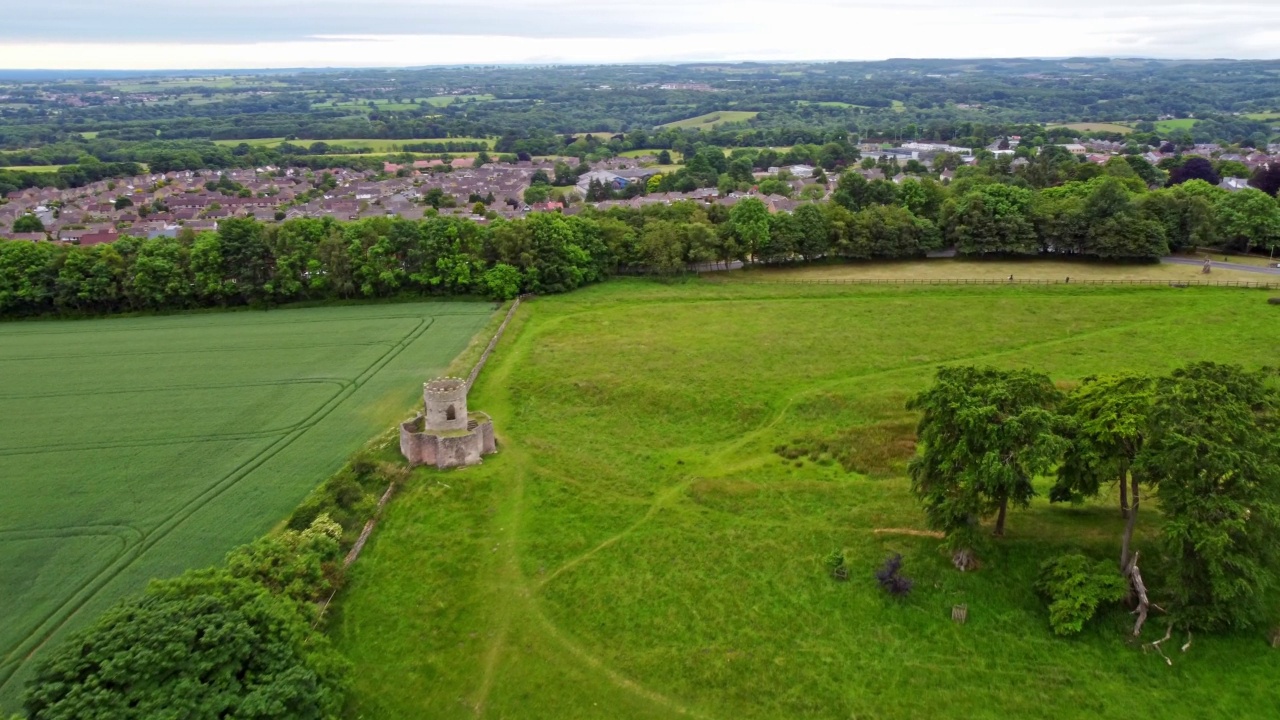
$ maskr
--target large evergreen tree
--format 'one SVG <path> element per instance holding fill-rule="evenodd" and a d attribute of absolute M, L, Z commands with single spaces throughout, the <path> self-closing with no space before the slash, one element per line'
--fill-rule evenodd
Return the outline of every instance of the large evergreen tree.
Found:
<path fill-rule="evenodd" d="M 1145 477 L 1132 469 L 1145 441 L 1155 379 L 1147 375 L 1128 374 L 1101 378 L 1087 378 L 1064 402 L 1061 410 L 1068 420 L 1066 433 L 1070 441 L 1058 470 L 1058 478 L 1049 495 L 1052 501 L 1078 500 L 1098 495 L 1103 487 L 1113 481 L 1119 485 L 1120 511 L 1126 522 L 1121 544 L 1120 567 L 1125 568 L 1129 563 L 1132 534 L 1136 526 L 1140 501 L 1140 485 L 1144 482 L 1155 482 L 1159 477 Z"/>
<path fill-rule="evenodd" d="M 1028 370 L 1007 370 L 964 366 L 940 368 L 933 385 L 910 400 L 907 408 L 923 412 L 917 432 L 921 448 L 909 467 L 913 489 L 923 502 L 929 527 L 947 534 L 958 567 L 970 566 L 980 520 L 995 514 L 994 535 L 1003 536 L 1009 504 L 1025 507 L 1036 493 L 1031 480 L 1055 464 L 1065 445 L 1054 408 L 1061 400 L 1061 393 L 1046 375 Z"/>
<path fill-rule="evenodd" d="M 1157 385 L 1148 438 L 1134 462 L 1134 471 L 1145 477 L 1160 478 L 1158 496 L 1163 519 L 1163 542 L 1169 573 L 1166 586 L 1174 601 L 1168 609 L 1180 625 L 1188 629 L 1235 629 L 1248 627 L 1263 617 L 1267 591 L 1276 588 L 1280 543 L 1280 398 L 1273 376 L 1215 363 L 1199 363 L 1177 371 Z"/>

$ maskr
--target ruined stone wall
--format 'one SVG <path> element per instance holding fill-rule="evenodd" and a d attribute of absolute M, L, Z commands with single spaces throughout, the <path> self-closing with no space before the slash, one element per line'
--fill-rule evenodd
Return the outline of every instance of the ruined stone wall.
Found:
<path fill-rule="evenodd" d="M 478 421 L 477 426 L 465 435 L 441 436 L 422 429 L 421 416 L 401 425 L 400 450 L 411 466 L 430 465 L 441 469 L 476 464 L 484 455 L 497 452 L 492 423 L 486 414 L 471 414 L 471 419 Z"/>
<path fill-rule="evenodd" d="M 441 468 L 465 466 L 479 463 L 481 459 L 481 438 L 479 433 L 473 433 L 463 436 L 441 437 L 436 438 L 438 443 L 436 451 L 436 466 Z"/>
<path fill-rule="evenodd" d="M 435 446 L 434 437 L 423 434 L 423 417 L 420 415 L 413 420 L 402 424 L 400 430 L 400 448 L 403 456 L 409 461 L 411 466 L 426 464 L 435 464 Z"/>
<path fill-rule="evenodd" d="M 514 301 L 506 316 L 486 348 L 466 379 L 466 386 L 469 391 L 497 345 L 518 308 L 526 297 L 533 296 L 521 296 Z"/>

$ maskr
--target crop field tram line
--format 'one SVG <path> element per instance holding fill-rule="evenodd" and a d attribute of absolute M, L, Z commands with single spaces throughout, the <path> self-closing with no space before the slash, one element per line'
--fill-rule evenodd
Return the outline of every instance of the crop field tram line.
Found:
<path fill-rule="evenodd" d="M 90 443 L 79 445 L 70 445 L 64 444 L 0 450 L 0 457 L 47 454 L 59 451 L 94 451 L 166 446 L 171 445 L 231 442 L 282 436 L 289 430 L 277 430 L 271 432 L 218 435 L 206 435 L 117 443 Z"/>
<path fill-rule="evenodd" d="M 133 441 L 119 444 L 111 443 L 90 443 L 79 445 L 60 444 L 45 446 L 30 446 L 19 448 L 7 448 L 0 451 L 0 455 L 29 454 L 59 450 L 107 449 L 122 447 L 143 447 L 167 445 L 192 442 L 222 441 L 270 437 L 288 433 L 304 425 L 304 420 L 285 426 L 243 433 L 224 433 L 220 434 L 202 433 L 198 435 Z M 330 396 L 330 400 L 353 389 L 354 381 L 339 379 L 316 379 L 295 382 L 234 384 L 221 386 L 228 389 L 297 384 L 326 384 L 338 386 L 338 390 Z M 99 394 L 117 394 L 116 393 L 71 393 L 59 394 L 51 397 L 69 396 L 80 397 Z M 201 385 L 186 389 L 204 389 Z M 167 390 L 171 388 L 158 388 L 157 392 Z M 139 389 L 123 393 L 138 393 Z"/>
<path fill-rule="evenodd" d="M 314 377 L 312 378 L 283 378 L 276 380 L 232 383 L 176 385 L 138 388 L 110 389 L 95 389 L 79 391 L 67 391 L 47 393 L 19 394 L 0 394 L 0 400 L 60 398 L 65 397 L 83 397 L 105 395 L 128 395 L 143 392 L 165 392 L 174 391 L 239 389 L 249 387 L 264 387 L 290 385 L 334 383 L 345 385 L 350 384 L 352 380 L 336 377 Z"/>
<path fill-rule="evenodd" d="M 241 464 L 190 501 L 179 508 L 155 529 L 144 534 L 144 538 L 97 574 L 78 587 L 66 601 L 51 613 L 49 617 L 24 638 L 5 660 L 18 653 L 29 654 L 34 653 L 68 622 L 84 605 L 117 575 L 201 508 L 238 483 L 263 464 L 294 442 L 311 427 L 321 421 L 409 346 L 420 338 L 434 325 L 434 317 L 418 317 L 419 323 L 379 358 L 369 365 L 353 382 L 349 390 L 339 394 L 325 403 L 306 419 L 305 426 L 284 436 Z M 14 670 L 0 671 L 0 690 L 4 689 L 12 679 Z"/>
<path fill-rule="evenodd" d="M 0 457 L 39 454 L 67 451 L 104 450 L 145 447 L 158 447 L 170 445 L 227 442 L 277 437 L 315 425 L 307 417 L 291 425 L 243 433 L 203 433 L 196 435 L 121 442 L 83 443 L 78 445 L 60 444 L 11 448 L 0 448 Z M 338 386 L 338 390 L 323 402 L 328 403 L 339 397 L 354 391 L 353 381 L 336 381 L 326 381 Z"/>
<path fill-rule="evenodd" d="M 0 337 L 17 336 L 110 333 L 120 331 L 120 327 L 97 327 L 95 322 L 93 327 L 88 326 L 63 330 L 0 331 Z M 242 324 L 241 327 L 257 328 L 281 325 L 294 326 L 305 324 L 326 324 L 334 322 L 333 318 L 276 319 L 272 318 Z M 130 332 L 169 331 L 179 329 L 208 330 L 211 326 L 208 322 L 183 325 L 142 326 L 123 328 Z M 348 322 L 365 322 L 373 320 L 421 319 L 422 315 L 409 313 L 352 317 L 342 320 Z M 134 320 L 153 320 L 165 316 L 129 317 L 102 316 L 83 320 L 87 323 L 96 320 L 119 322 Z M 447 317 L 480 315 L 486 312 L 430 312 L 431 317 Z M 254 317 L 251 313 L 226 312 L 201 315 L 208 318 L 242 317 Z M 279 313 L 288 313 L 294 310 L 304 310 L 308 308 L 295 308 L 275 311 Z M 77 323 L 81 320 L 55 320 L 49 322 Z M 359 308 L 368 306 L 353 305 L 344 307 Z M 268 311 L 262 311 L 265 318 Z M 489 303 L 476 303 L 485 306 Z M 425 303 L 433 302 L 427 299 Z"/>
<path fill-rule="evenodd" d="M 336 394 L 303 422 L 306 426 L 295 431 L 268 446 L 176 511 L 156 529 L 146 534 L 144 539 L 76 590 L 68 601 L 50 613 L 50 617 L 20 642 L 19 650 L 36 642 L 30 651 L 34 652 L 55 633 L 94 595 L 116 575 L 135 561 L 143 553 L 207 503 L 237 483 L 262 464 L 296 440 L 303 433 L 326 416 L 370 377 L 421 336 L 434 324 L 434 318 L 419 318 L 419 325 L 357 377 L 349 392 Z M 0 674 L 0 689 L 6 686 L 12 675 L 11 671 L 7 676 Z M 51 621 L 57 623 L 45 632 L 40 630 Z"/>
<path fill-rule="evenodd" d="M 145 532 L 133 525 L 85 525 L 62 528 L 38 528 L 0 532 L 0 542 L 31 539 L 66 539 L 84 537 L 111 537 L 120 540 L 121 546 L 104 565 L 109 566 L 119 560 L 121 556 L 142 541 Z M 20 651 L 29 638 L 21 638 L 8 648 L 0 648 L 5 653 L 0 659 L 0 688 L 4 685 L 10 675 L 15 671 L 22 660 Z M 48 622 L 55 616 L 59 609 L 55 608 L 42 616 L 36 626 L 37 629 Z"/>
<path fill-rule="evenodd" d="M 103 525 L 87 525 L 45 528 L 35 528 L 0 530 L 0 542 L 32 539 L 111 536 L 120 537 L 126 540 L 140 541 L 143 537 L 143 532 L 135 526 L 126 524 L 105 524 Z"/>
<path fill-rule="evenodd" d="M 231 352 L 260 352 L 264 349 L 255 345 L 247 346 L 226 346 L 132 352 L 112 352 L 111 357 L 139 357 L 177 355 L 190 356 L 193 352 L 208 353 Z M 376 341 L 372 342 L 330 343 L 284 346 L 273 346 L 270 350 L 299 350 L 329 348 L 344 348 L 357 346 L 368 347 L 393 344 L 389 341 Z M 52 360 L 94 358 L 101 358 L 101 353 L 90 353 L 86 354 L 71 354 L 40 356 L 20 356 L 0 357 L 0 362 L 19 362 L 37 360 Z"/>

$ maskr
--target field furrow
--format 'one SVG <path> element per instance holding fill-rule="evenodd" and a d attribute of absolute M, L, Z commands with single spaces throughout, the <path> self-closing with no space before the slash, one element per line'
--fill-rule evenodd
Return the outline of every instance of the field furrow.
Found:
<path fill-rule="evenodd" d="M 401 417 L 413 405 L 422 381 L 441 371 L 487 321 L 493 306 L 476 303 L 419 304 L 71 322 L 24 323 L 0 327 L 0 364 L 6 380 L 0 390 L 0 598 L 6 621 L 0 627 L 0 709 L 13 708 L 34 654 L 150 580 L 215 562 L 230 548 L 258 536 L 283 517 L 357 447 Z"/>

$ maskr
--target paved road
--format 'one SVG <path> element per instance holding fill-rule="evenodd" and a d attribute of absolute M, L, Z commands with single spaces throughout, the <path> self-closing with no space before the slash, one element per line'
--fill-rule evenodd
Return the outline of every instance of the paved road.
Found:
<path fill-rule="evenodd" d="M 1263 266 L 1228 262 L 1214 261 L 1210 263 L 1214 269 L 1225 269 L 1273 275 L 1280 275 L 1280 268 L 1267 267 Z M 1199 266 L 1203 266 L 1203 260 L 1191 258 L 1171 257 L 1164 257 L 1161 262 L 1172 264 Z"/>

